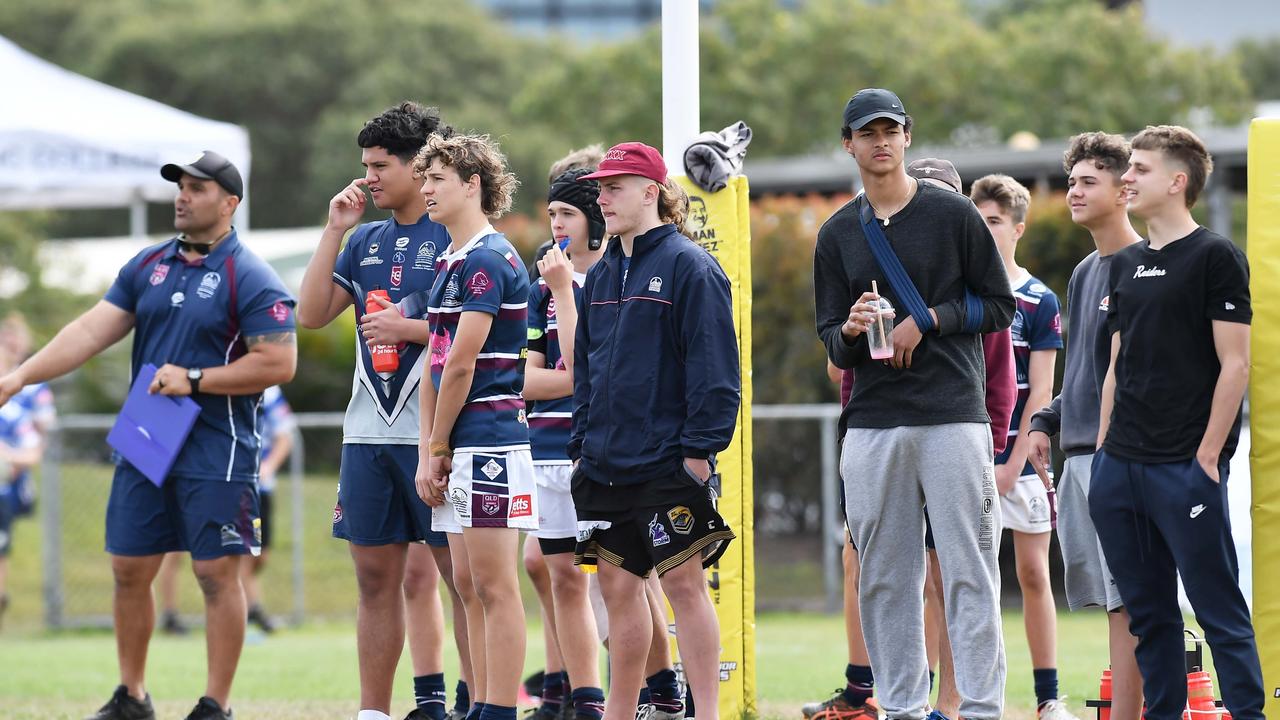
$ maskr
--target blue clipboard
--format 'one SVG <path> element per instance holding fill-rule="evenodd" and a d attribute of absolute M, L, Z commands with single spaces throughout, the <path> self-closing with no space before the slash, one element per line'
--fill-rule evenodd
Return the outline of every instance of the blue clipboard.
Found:
<path fill-rule="evenodd" d="M 147 363 L 140 369 L 114 425 L 107 437 L 107 443 L 158 487 L 163 484 L 184 444 L 200 412 L 200 405 L 188 397 L 176 397 L 147 393 L 158 368 Z"/>

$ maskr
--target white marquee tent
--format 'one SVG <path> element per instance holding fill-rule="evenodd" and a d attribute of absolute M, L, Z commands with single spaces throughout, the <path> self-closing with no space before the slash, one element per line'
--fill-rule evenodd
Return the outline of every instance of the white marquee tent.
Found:
<path fill-rule="evenodd" d="M 0 36 L 0 75 L 6 79 L 0 89 L 0 209 L 131 207 L 132 234 L 145 235 L 145 202 L 170 202 L 176 187 L 159 176 L 159 167 L 168 162 L 188 163 L 207 148 L 227 156 L 248 180 L 250 157 L 249 132 L 233 124 L 209 120 L 76 74 L 30 54 L 6 38 Z M 238 211 L 237 227 L 248 227 L 248 202 Z"/>

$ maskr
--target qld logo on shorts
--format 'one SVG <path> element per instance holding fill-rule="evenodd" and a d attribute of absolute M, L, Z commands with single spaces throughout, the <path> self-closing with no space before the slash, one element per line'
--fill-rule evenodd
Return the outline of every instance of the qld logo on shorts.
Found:
<path fill-rule="evenodd" d="M 151 286 L 157 286 L 164 282 L 171 266 L 167 264 L 157 264 L 154 268 L 149 280 Z"/>
<path fill-rule="evenodd" d="M 481 511 L 486 515 L 491 517 L 499 515 L 500 510 L 500 495 L 489 493 L 481 494 Z"/>
<path fill-rule="evenodd" d="M 532 516 L 532 509 L 531 496 L 527 494 L 513 496 L 511 499 L 509 515 L 510 518 L 527 517 Z"/>

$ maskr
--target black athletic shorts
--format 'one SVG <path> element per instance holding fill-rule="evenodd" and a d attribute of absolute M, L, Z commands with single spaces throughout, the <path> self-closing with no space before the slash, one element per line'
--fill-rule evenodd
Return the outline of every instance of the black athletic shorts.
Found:
<path fill-rule="evenodd" d="M 703 567 L 709 567 L 722 555 L 735 535 L 715 509 L 712 489 L 691 475 L 682 463 L 669 475 L 640 484 L 610 485 L 590 479 L 579 468 L 574 471 L 571 484 L 578 525 L 575 564 L 595 565 L 601 559 L 643 578 L 655 569 L 659 576 L 680 565 L 696 554 L 701 553 Z"/>
<path fill-rule="evenodd" d="M 259 492 L 259 505 L 261 536 L 261 549 L 268 549 L 271 545 L 273 521 L 273 491 L 263 492 Z"/>

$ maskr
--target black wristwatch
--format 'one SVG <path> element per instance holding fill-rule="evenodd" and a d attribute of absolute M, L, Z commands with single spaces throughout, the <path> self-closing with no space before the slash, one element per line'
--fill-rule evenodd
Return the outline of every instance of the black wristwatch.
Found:
<path fill-rule="evenodd" d="M 199 392 L 199 384 L 203 374 L 202 370 L 198 368 L 192 368 L 187 370 L 187 377 L 189 381 L 191 389 L 191 394 L 193 395 Z"/>

